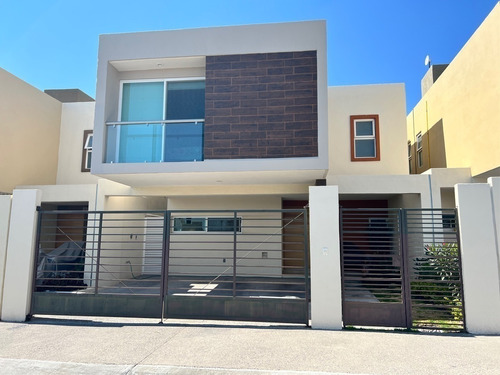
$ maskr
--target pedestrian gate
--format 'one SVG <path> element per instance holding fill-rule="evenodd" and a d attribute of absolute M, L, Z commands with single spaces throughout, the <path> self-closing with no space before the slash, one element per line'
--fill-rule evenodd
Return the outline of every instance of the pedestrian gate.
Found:
<path fill-rule="evenodd" d="M 379 326 L 464 330 L 464 316 L 460 256 L 455 210 L 439 209 L 353 209 L 341 208 L 341 246 L 343 301 L 343 315 L 344 325 Z"/>
<path fill-rule="evenodd" d="M 37 242 L 37 257 L 33 289 L 32 314 L 54 314 L 129 317 L 212 319 L 285 322 L 309 324 L 309 295 L 307 221 L 307 210 L 287 210 L 193 211 L 39 211 Z"/>

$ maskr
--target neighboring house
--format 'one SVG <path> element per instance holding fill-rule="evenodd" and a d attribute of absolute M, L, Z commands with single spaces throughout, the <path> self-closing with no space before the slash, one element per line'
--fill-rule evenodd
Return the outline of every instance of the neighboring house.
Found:
<path fill-rule="evenodd" d="M 56 183 L 58 151 L 59 147 L 59 132 L 61 121 L 61 113 L 62 103 L 37 89 L 4 70 L 0 68 L 0 128 L 2 132 L 0 139 L 0 193 L 11 193 L 16 186 L 30 184 L 43 184 L 48 185 Z"/>
<path fill-rule="evenodd" d="M 363 280 L 341 279 L 340 246 L 354 254 L 344 257 L 343 274 L 355 271 L 365 275 L 380 267 L 383 284 L 396 289 L 396 303 L 400 298 L 404 271 L 414 278 L 416 271 L 404 270 L 403 247 L 407 245 L 405 209 L 414 209 L 417 225 L 415 258 L 420 260 L 433 242 L 457 244 L 455 213 L 438 209 L 455 207 L 455 184 L 471 181 L 470 169 L 433 169 L 422 175 L 410 175 L 407 169 L 404 84 L 391 84 L 327 87 L 326 23 L 320 21 L 104 35 L 100 37 L 95 108 L 93 102 L 61 104 L 58 153 L 53 182 L 34 181 L 17 187 L 12 198 L 0 199 L 0 222 L 11 220 L 9 244 L 0 242 L 7 253 L 2 319 L 21 319 L 29 312 L 157 317 L 162 316 L 264 320 L 309 323 L 309 300 L 313 327 L 341 328 L 343 307 L 355 315 L 361 311 L 376 316 L 367 306 L 351 308 L 345 303 L 374 301 L 391 312 L 384 317 L 397 326 L 412 325 L 405 303 L 388 306 L 377 291 L 367 291 Z M 33 262 L 33 247 L 43 260 L 62 245 L 74 248 L 79 269 L 69 277 L 74 283 L 38 272 L 37 282 L 47 279 L 70 293 L 40 293 L 54 284 L 36 284 L 31 305 L 17 296 L 31 296 L 32 267 L 22 266 Z M 342 304 L 341 291 L 346 285 L 359 294 Z M 368 214 L 349 218 L 345 210 L 364 209 Z M 348 222 L 355 222 L 357 237 L 349 238 Z M 21 236 L 16 230 L 26 225 L 33 236 Z M 11 264 L 24 269 L 14 276 Z M 212 299 L 194 299 L 190 296 L 216 296 Z M 36 217 L 41 218 L 35 231 Z M 425 210 L 432 212 L 430 221 Z"/>
<path fill-rule="evenodd" d="M 82 168 L 76 170 L 75 166 L 82 166 L 82 156 L 84 131 L 91 134 L 93 128 L 94 100 L 78 89 L 60 90 L 48 90 L 44 93 L 0 68 L 0 127 L 4 135 L 0 140 L 0 193 L 11 193 L 14 188 L 24 185 L 45 185 L 91 183 L 97 181 L 97 177 L 91 176 L 89 167 L 84 174 Z M 87 158 L 83 162 L 91 163 Z M 84 158 L 89 154 L 88 150 Z"/>
<path fill-rule="evenodd" d="M 432 65 L 422 81 L 422 99 L 408 115 L 407 122 L 409 168 L 412 174 L 418 174 L 431 168 L 470 168 L 474 181 L 483 182 L 490 176 L 500 176 L 500 116 L 498 109 L 500 100 L 500 20 L 500 7 L 498 3 L 449 65 Z"/>

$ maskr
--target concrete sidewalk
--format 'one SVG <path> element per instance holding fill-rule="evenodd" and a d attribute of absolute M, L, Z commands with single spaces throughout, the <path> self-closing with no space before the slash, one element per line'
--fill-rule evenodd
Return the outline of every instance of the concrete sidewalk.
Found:
<path fill-rule="evenodd" d="M 159 325 L 157 320 L 145 319 L 37 317 L 26 323 L 0 323 L 0 374 L 7 374 L 195 374 L 252 375 L 261 374 L 440 374 L 500 374 L 500 336 L 476 336 L 465 334 L 432 334 L 383 331 L 330 331 L 312 330 L 303 326 L 275 324 L 167 320 L 164 325 Z"/>

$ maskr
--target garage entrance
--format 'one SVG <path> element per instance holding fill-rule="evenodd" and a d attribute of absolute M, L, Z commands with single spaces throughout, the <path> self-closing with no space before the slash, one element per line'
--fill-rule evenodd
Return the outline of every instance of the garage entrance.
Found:
<path fill-rule="evenodd" d="M 341 208 L 341 251 L 343 303 L 343 320 L 345 326 L 378 326 L 459 330 L 465 330 L 464 321 L 460 255 L 455 210 L 437 209 Z"/>
<path fill-rule="evenodd" d="M 309 279 L 306 274 L 308 267 L 307 212 L 303 209 L 279 210 L 200 211 L 94 211 L 40 210 L 36 245 L 37 255 L 31 314 L 50 314 L 131 317 L 242 320 L 309 324 Z M 283 261 L 283 241 L 293 248 L 293 254 Z M 85 215 L 86 221 L 74 221 L 75 215 Z M 288 235 L 284 227 L 293 228 L 293 236 Z M 300 267 L 288 262 L 294 260 L 304 266 Z M 74 240 L 74 234 L 80 234 L 79 240 Z M 60 238 L 68 239 L 61 244 Z M 294 268 L 291 274 L 287 268 Z"/>

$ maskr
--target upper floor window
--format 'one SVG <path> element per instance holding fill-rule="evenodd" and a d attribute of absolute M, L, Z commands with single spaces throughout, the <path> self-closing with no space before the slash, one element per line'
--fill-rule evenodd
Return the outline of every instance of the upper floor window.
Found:
<path fill-rule="evenodd" d="M 409 173 L 412 173 L 412 148 L 411 143 L 412 142 L 408 141 L 407 146 L 408 159 L 409 167 Z"/>
<path fill-rule="evenodd" d="M 417 159 L 418 167 L 422 167 L 423 165 L 423 156 L 422 149 L 423 151 L 422 142 L 422 136 L 421 132 L 419 132 L 416 137 L 416 147 Z"/>
<path fill-rule="evenodd" d="M 198 161 L 203 160 L 203 126 L 205 114 L 205 81 L 198 79 L 184 80 L 138 81 L 122 81 L 119 120 L 115 123 L 108 123 L 108 129 L 106 157 L 106 162 L 124 162 L 128 163 L 147 162 L 188 161 Z"/>
<path fill-rule="evenodd" d="M 380 160 L 380 150 L 379 127 L 379 115 L 358 115 L 350 117 L 351 129 L 351 161 L 376 161 Z"/>
<path fill-rule="evenodd" d="M 90 172 L 91 167 L 92 155 L 93 132 L 92 130 L 84 130 L 83 145 L 82 160 L 81 171 L 84 172 Z"/>

